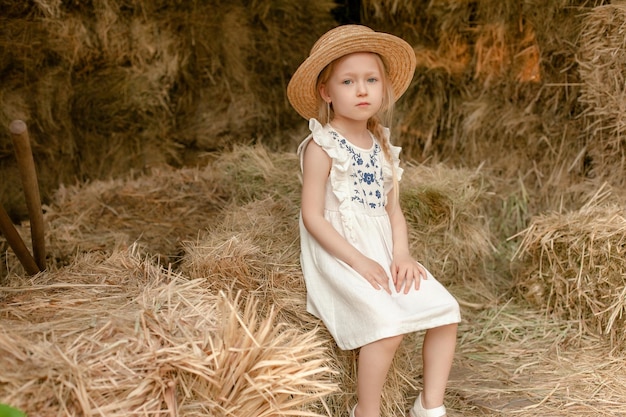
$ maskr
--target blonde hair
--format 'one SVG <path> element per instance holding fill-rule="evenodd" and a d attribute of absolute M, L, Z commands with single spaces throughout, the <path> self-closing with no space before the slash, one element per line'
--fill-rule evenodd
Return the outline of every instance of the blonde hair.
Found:
<path fill-rule="evenodd" d="M 399 198 L 399 186 L 389 141 L 385 139 L 384 130 L 385 126 L 390 128 L 395 100 L 393 88 L 391 88 L 386 68 L 383 59 L 377 54 L 372 52 L 376 59 L 383 75 L 383 95 L 382 104 L 377 114 L 373 116 L 368 120 L 367 125 L 368 130 L 377 138 L 383 152 L 385 159 L 390 163 L 392 171 L 393 193 L 393 201 L 397 202 Z M 319 86 L 327 83 L 334 69 L 335 60 L 325 67 L 320 73 L 318 77 L 316 87 L 318 103 L 318 120 L 322 122 L 330 122 L 334 117 L 334 113 L 331 106 L 327 102 L 323 100 L 319 93 Z"/>

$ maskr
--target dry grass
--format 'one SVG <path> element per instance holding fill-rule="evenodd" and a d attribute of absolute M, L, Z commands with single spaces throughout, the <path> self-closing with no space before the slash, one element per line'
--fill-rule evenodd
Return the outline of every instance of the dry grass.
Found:
<path fill-rule="evenodd" d="M 270 311 L 264 318 L 257 314 L 258 299 L 250 294 L 244 296 L 208 292 L 201 279 L 191 280 L 155 265 L 131 251 L 116 252 L 109 257 L 90 255 L 80 257 L 68 268 L 35 277 L 29 282 L 14 281 L 10 287 L 3 288 L 1 346 L 3 360 L 2 400 L 27 411 L 31 415 L 126 416 L 130 415 L 293 416 L 314 416 L 303 406 L 316 402 L 336 389 L 329 378 L 331 374 L 322 341 L 314 331 L 303 331 L 276 321 L 276 315 Z"/>
<path fill-rule="evenodd" d="M 626 218 L 622 205 L 605 204 L 596 200 L 592 200 L 578 211 L 544 214 L 535 218 L 527 229 L 520 233 L 521 239 L 517 257 L 521 259 L 522 266 L 517 275 L 517 286 L 524 297 L 549 313 L 566 320 L 573 320 L 579 323 L 581 334 L 605 335 L 614 347 L 623 350 L 625 346 L 624 328 L 626 324 L 626 280 L 624 276 Z"/>
<path fill-rule="evenodd" d="M 617 185 L 624 185 L 623 175 L 615 176 L 615 171 L 624 172 L 624 140 L 626 133 L 626 80 L 623 69 L 626 64 L 626 42 L 623 35 L 626 28 L 626 6 L 622 2 L 595 8 L 585 16 L 579 42 L 580 48 L 577 58 L 578 68 L 582 82 L 580 101 L 584 108 L 581 116 L 586 119 L 585 131 L 589 138 L 590 153 L 594 160 L 594 172 Z"/>
<path fill-rule="evenodd" d="M 473 281 L 488 283 L 489 279 L 484 273 L 493 262 L 496 251 L 494 244 L 494 235 L 490 228 L 490 220 L 485 210 L 492 195 L 491 186 L 479 171 L 449 169 L 442 165 L 433 166 L 407 165 L 401 183 L 402 190 L 401 197 L 403 209 L 410 228 L 411 248 L 415 257 L 426 265 L 436 277 L 447 283 Z"/>
<path fill-rule="evenodd" d="M 464 323 L 460 327 L 457 357 L 449 383 L 449 391 L 458 401 L 450 406 L 449 416 L 512 416 L 533 417 L 538 415 L 561 416 L 622 416 L 626 408 L 624 397 L 626 383 L 623 354 L 611 349 L 607 341 L 596 336 L 580 334 L 577 320 L 556 319 L 548 316 L 543 311 L 513 299 L 479 311 L 466 311 Z"/>
<path fill-rule="evenodd" d="M 180 250 L 180 241 L 210 224 L 227 196 L 220 188 L 216 174 L 210 169 L 188 169 L 179 170 L 165 169 L 153 171 L 152 175 L 123 180 L 97 181 L 80 186 L 62 187 L 56 192 L 55 199 L 46 209 L 46 221 L 49 232 L 48 244 L 50 255 L 53 259 L 70 259 L 74 253 L 94 251 L 109 251 L 130 246 L 136 243 L 153 256 L 159 256 L 164 264 L 175 262 Z"/>

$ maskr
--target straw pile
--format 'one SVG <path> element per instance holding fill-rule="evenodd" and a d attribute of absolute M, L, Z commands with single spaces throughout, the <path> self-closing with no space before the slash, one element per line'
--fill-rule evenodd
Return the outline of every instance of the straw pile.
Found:
<path fill-rule="evenodd" d="M 335 386 L 328 379 L 330 373 L 322 344 L 314 331 L 304 331 L 276 322 L 274 312 L 262 318 L 257 313 L 258 299 L 251 295 L 242 296 L 208 292 L 201 279 L 190 280 L 155 265 L 130 250 L 109 256 L 91 255 L 79 257 L 71 266 L 4 289 L 0 345 L 3 367 L 1 381 L 3 401 L 25 410 L 31 415 L 125 416 L 129 415 L 294 416 L 317 415 L 302 408 L 335 391 Z"/>
<path fill-rule="evenodd" d="M 134 245 L 139 247 L 142 253 L 159 258 L 160 264 L 176 263 L 180 261 L 184 241 L 196 239 L 200 233 L 223 221 L 224 214 L 250 202 L 280 195 L 298 205 L 300 183 L 296 173 L 299 168 L 296 155 L 289 153 L 271 153 L 267 148 L 238 146 L 230 152 L 220 153 L 216 159 L 208 157 L 204 167 L 175 169 L 169 168 L 152 169 L 150 174 L 133 176 L 107 181 L 96 181 L 69 187 L 61 186 L 53 196 L 53 201 L 45 206 L 46 242 L 49 260 L 52 264 L 65 265 L 78 253 L 97 251 L 108 253 Z M 10 250 L 5 263 L 10 271 L 20 274 L 22 269 Z M 26 220 L 18 229 L 25 242 L 30 242 L 29 225 Z M 6 245 L 4 237 L 0 235 L 0 243 Z"/>
<path fill-rule="evenodd" d="M 491 195 L 490 186 L 480 172 L 463 169 L 455 170 L 441 165 L 427 166 L 407 165 L 401 182 L 402 190 L 402 204 L 409 227 L 412 250 L 433 274 L 445 282 L 462 282 L 466 280 L 489 281 L 483 275 L 487 265 L 492 263 L 496 250 L 492 241 L 493 236 L 485 208 L 488 204 Z"/>
<path fill-rule="evenodd" d="M 180 266 L 184 274 L 194 278 L 205 278 L 215 291 L 241 291 L 261 297 L 266 303 L 258 309 L 275 308 L 281 320 L 299 328 L 310 330 L 319 329 L 331 351 L 335 372 L 335 381 L 342 391 L 326 400 L 333 416 L 353 405 L 356 383 L 356 352 L 345 352 L 338 349 L 321 322 L 306 312 L 306 291 L 298 260 L 299 252 L 297 220 L 299 212 L 298 178 L 292 174 L 291 182 L 285 181 L 291 191 L 278 195 L 228 207 L 221 222 L 213 226 L 198 238 L 185 243 L 185 254 Z M 435 169 L 419 166 L 407 166 L 402 181 L 402 200 L 410 227 L 412 250 L 439 278 L 457 288 L 463 287 L 466 278 L 484 288 L 479 294 L 467 294 L 463 297 L 475 303 L 489 303 L 494 286 L 484 274 L 485 264 L 489 264 L 493 255 L 489 226 L 484 217 L 480 199 L 482 187 L 479 173 L 458 172 L 441 166 Z M 407 405 L 418 391 L 421 368 L 416 363 L 419 357 L 419 335 L 414 335 L 406 338 L 394 362 L 383 396 L 383 416 L 403 413 Z M 258 171 L 259 166 L 269 166 L 268 161 L 248 154 L 246 161 L 238 166 L 237 175 Z M 275 164 L 272 169 L 264 171 L 268 190 L 277 187 L 276 175 L 285 171 Z M 288 159 L 293 173 L 297 168 L 297 162 L 293 157 L 278 155 L 276 161 Z M 240 183 L 254 184 L 254 180 Z M 436 194 L 441 198 L 427 198 Z M 463 238 L 473 233 L 472 239 Z M 244 194 L 251 192 L 246 187 Z"/>
<path fill-rule="evenodd" d="M 580 101 L 584 106 L 583 116 L 587 119 L 585 130 L 589 138 L 590 155 L 593 159 L 595 173 L 616 184 L 623 185 L 624 179 L 622 175 L 614 176 L 615 172 L 623 172 L 625 167 L 624 156 L 624 139 L 626 135 L 626 79 L 624 73 L 626 62 L 626 4 L 617 2 L 613 4 L 594 8 L 584 18 L 580 41 L 580 48 L 577 61 L 582 83 Z"/>
<path fill-rule="evenodd" d="M 526 303 L 508 299 L 478 311 L 466 311 L 464 320 L 459 329 L 459 340 L 456 359 L 450 379 L 448 393 L 450 416 L 506 416 L 535 417 L 541 415 L 557 417 L 621 416 L 625 411 L 626 376 L 623 371 L 625 357 L 613 349 L 603 340 L 593 335 L 581 335 L 576 320 L 556 320 L 543 312 Z"/>
<path fill-rule="evenodd" d="M 175 262 L 180 248 L 180 241 L 195 233 L 211 222 L 227 195 L 220 189 L 213 171 L 187 168 L 178 170 L 168 169 L 154 170 L 150 176 L 106 181 L 95 181 L 82 186 L 60 187 L 55 194 L 53 203 L 46 207 L 46 222 L 49 229 L 48 247 L 51 257 L 59 260 L 70 259 L 74 253 L 119 250 L 135 244 L 141 247 L 143 252 L 160 258 L 162 263 Z"/>
<path fill-rule="evenodd" d="M 578 322 L 581 334 L 591 334 L 606 335 L 612 346 L 624 351 L 626 339 L 624 331 L 626 327 L 626 248 L 625 242 L 626 214 L 622 205 L 605 204 L 592 199 L 588 204 L 577 211 L 561 213 L 551 213 L 536 216 L 529 227 L 520 234 L 522 238 L 517 256 L 521 261 L 516 280 L 517 288 L 527 300 L 540 307 L 548 313 L 565 320 L 574 320 Z"/>

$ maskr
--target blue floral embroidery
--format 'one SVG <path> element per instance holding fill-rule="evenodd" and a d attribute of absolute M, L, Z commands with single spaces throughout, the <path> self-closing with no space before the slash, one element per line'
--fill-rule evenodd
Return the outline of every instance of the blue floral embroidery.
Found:
<path fill-rule="evenodd" d="M 363 151 L 353 146 L 336 132 L 331 130 L 330 133 L 337 142 L 340 148 L 347 152 L 351 160 L 351 164 L 354 169 L 349 172 L 353 185 L 352 190 L 351 201 L 361 205 L 363 208 L 376 209 L 381 208 L 385 206 L 383 173 L 383 160 L 382 151 L 379 144 L 376 141 L 371 151 Z"/>
<path fill-rule="evenodd" d="M 360 154 L 356 152 L 353 146 L 349 144 L 349 143 L 345 138 L 341 138 L 339 142 L 342 148 L 346 149 L 349 153 L 351 156 L 354 162 L 358 165 L 363 165 L 364 162 Z M 335 138 L 338 138 L 338 134 L 335 132 L 331 131 L 331 132 Z"/>

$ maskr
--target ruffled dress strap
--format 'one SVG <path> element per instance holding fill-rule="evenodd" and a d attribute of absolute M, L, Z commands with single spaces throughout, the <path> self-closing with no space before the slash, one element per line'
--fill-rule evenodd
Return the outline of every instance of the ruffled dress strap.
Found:
<path fill-rule="evenodd" d="M 385 159 L 383 166 L 384 192 L 387 194 L 392 190 L 393 186 L 393 175 L 395 170 L 395 175 L 398 181 L 400 181 L 403 174 L 403 170 L 400 166 L 400 157 L 401 147 L 392 145 L 390 142 L 390 131 L 386 126 L 383 130 L 383 140 L 388 144 L 390 151 L 392 159 L 393 169 L 391 164 Z"/>
<path fill-rule="evenodd" d="M 309 127 L 311 134 L 298 146 L 298 154 L 300 158 L 301 170 L 303 167 L 303 158 L 304 150 L 311 139 L 321 147 L 328 155 L 331 159 L 331 168 L 329 178 L 332 191 L 339 203 L 338 209 L 341 215 L 342 221 L 348 232 L 350 238 L 354 238 L 352 231 L 354 226 L 353 215 L 351 207 L 349 172 L 351 162 L 350 155 L 340 145 L 336 137 L 331 134 L 332 128 L 328 125 L 324 126 L 317 120 L 313 118 L 309 120 Z"/>
<path fill-rule="evenodd" d="M 309 119 L 309 128 L 311 133 L 301 142 L 297 150 L 297 154 L 300 158 L 301 172 L 303 169 L 303 161 L 304 151 L 311 140 L 312 140 L 324 149 L 328 154 L 328 149 L 331 149 L 335 145 L 334 140 L 330 136 L 328 126 L 322 126 L 321 123 L 314 118 Z M 332 155 L 328 155 L 332 158 Z"/>

